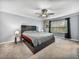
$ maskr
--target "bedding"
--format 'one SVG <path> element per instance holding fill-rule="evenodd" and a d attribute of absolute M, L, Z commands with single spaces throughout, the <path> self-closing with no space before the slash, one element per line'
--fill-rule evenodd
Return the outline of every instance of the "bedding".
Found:
<path fill-rule="evenodd" d="M 34 46 L 37 46 L 43 43 L 44 42 L 48 41 L 49 40 L 55 40 L 54 37 L 53 33 L 42 32 L 30 31 L 25 31 L 22 33 L 22 37 L 26 38 L 27 40 L 28 38 L 28 41 L 33 43 Z"/>

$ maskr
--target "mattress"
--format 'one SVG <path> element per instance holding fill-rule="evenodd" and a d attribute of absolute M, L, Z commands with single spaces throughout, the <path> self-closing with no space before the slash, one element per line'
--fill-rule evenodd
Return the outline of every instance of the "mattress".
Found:
<path fill-rule="evenodd" d="M 29 40 L 30 38 L 30 42 L 31 40 L 34 46 L 38 46 L 38 45 L 42 44 L 42 43 L 52 39 L 53 40 L 54 40 L 54 36 L 53 33 L 41 32 L 29 31 L 25 31 L 25 33 L 24 31 L 22 35 L 26 36 Z"/>

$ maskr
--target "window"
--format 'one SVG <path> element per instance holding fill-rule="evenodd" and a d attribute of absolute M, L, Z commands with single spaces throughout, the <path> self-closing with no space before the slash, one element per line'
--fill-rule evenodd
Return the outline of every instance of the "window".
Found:
<path fill-rule="evenodd" d="M 54 20 L 56 21 L 51 21 L 51 23 L 50 32 L 55 33 L 67 33 L 67 20 Z"/>

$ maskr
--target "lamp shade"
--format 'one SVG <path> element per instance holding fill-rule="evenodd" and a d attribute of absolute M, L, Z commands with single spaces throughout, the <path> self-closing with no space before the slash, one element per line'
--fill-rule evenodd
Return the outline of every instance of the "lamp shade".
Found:
<path fill-rule="evenodd" d="M 15 31 L 15 35 L 18 35 L 19 33 L 19 31 Z"/>

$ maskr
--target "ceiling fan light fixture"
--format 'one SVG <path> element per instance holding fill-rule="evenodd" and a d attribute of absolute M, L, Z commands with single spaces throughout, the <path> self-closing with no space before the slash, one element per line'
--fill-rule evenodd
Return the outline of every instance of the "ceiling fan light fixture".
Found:
<path fill-rule="evenodd" d="M 42 9 L 42 14 L 47 14 L 47 9 Z"/>
<path fill-rule="evenodd" d="M 39 16 L 43 18 L 47 18 L 49 15 L 53 15 L 55 13 L 48 13 L 48 10 L 47 9 L 43 9 L 42 8 L 41 13 L 36 13 L 40 15 Z"/>
<path fill-rule="evenodd" d="M 46 15 L 44 14 L 42 14 L 42 17 L 46 17 Z"/>
<path fill-rule="evenodd" d="M 47 9 L 42 9 L 42 17 L 47 17 L 48 16 L 47 13 Z"/>

